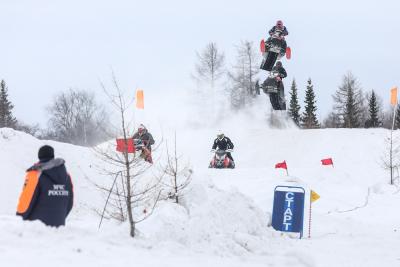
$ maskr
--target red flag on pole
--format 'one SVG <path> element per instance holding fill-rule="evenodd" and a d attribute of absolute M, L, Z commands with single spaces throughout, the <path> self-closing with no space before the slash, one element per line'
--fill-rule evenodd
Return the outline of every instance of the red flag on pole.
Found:
<path fill-rule="evenodd" d="M 282 161 L 284 162 L 278 163 L 274 166 L 276 167 L 274 168 L 282 168 L 287 170 L 287 166 L 286 161 Z"/>
<path fill-rule="evenodd" d="M 134 144 L 133 139 L 129 138 L 130 139 L 116 139 L 117 145 L 116 149 L 118 152 L 122 152 L 133 153 L 135 152 L 135 148 Z"/>
<path fill-rule="evenodd" d="M 333 161 L 332 158 L 325 158 L 327 159 L 322 159 L 321 161 L 322 165 L 333 165 Z"/>

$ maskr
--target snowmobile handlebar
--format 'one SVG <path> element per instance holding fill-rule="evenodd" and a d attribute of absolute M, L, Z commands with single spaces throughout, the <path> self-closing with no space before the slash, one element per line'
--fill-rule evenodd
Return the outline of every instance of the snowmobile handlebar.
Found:
<path fill-rule="evenodd" d="M 274 70 L 270 72 L 269 76 L 272 77 L 280 77 L 280 73 L 276 70 Z"/>
<path fill-rule="evenodd" d="M 220 150 L 227 152 L 233 152 L 233 149 L 225 149 L 227 150 L 217 149 Z M 209 152 L 214 153 L 218 150 L 214 149 L 210 149 L 212 150 Z"/>

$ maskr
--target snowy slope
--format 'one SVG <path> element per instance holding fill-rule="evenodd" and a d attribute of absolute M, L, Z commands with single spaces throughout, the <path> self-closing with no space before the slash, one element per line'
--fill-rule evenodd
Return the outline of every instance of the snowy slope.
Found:
<path fill-rule="evenodd" d="M 237 170 L 211 170 L 206 167 L 211 156 L 208 151 L 211 140 L 216 131 L 216 127 L 178 129 L 178 150 L 190 160 L 194 171 L 193 182 L 185 201 L 185 207 L 163 202 L 152 217 L 138 226 L 140 234 L 136 240 L 128 238 L 127 225 L 106 221 L 99 231 L 97 227 L 99 219 L 91 210 L 102 206 L 103 200 L 85 177 L 92 179 L 103 179 L 96 170 L 99 160 L 92 149 L 54 142 L 43 142 L 23 133 L 7 129 L 0 129 L 2 184 L 0 188 L 0 230 L 0 262 L 10 266 L 21 266 L 25 264 L 36 266 L 53 266 L 55 261 L 59 266 L 121 266 L 127 263 L 145 266 L 376 266 L 400 266 L 400 255 L 395 248 L 399 243 L 399 225 L 400 217 L 397 212 L 400 196 L 397 187 L 387 185 L 389 175 L 380 167 L 385 138 L 389 133 L 385 130 L 301 130 L 290 128 L 285 130 L 271 129 L 265 126 L 241 127 L 225 125 L 224 131 L 236 144 L 234 156 L 237 163 Z M 76 195 L 76 204 L 65 228 L 50 229 L 37 222 L 23 222 L 14 215 L 17 198 L 23 183 L 24 170 L 35 160 L 38 147 L 45 143 L 55 146 L 56 156 L 64 157 L 74 180 Z M 312 238 L 300 240 L 274 231 L 269 225 L 274 185 L 287 183 L 301 185 L 319 192 L 322 198 L 313 205 Z M 290 178 L 281 170 L 274 169 L 274 163 L 287 160 Z M 336 167 L 320 166 L 320 159 L 332 156 Z M 171 139 L 173 132 L 163 130 L 163 139 Z M 39 255 L 44 261 L 31 261 Z M 363 207 L 367 198 L 369 203 Z"/>

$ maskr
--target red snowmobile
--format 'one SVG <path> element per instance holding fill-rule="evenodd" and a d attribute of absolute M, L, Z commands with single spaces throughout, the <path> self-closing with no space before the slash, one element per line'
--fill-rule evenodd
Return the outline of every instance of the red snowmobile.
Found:
<path fill-rule="evenodd" d="M 228 149 L 229 150 L 225 150 L 217 149 L 219 150 L 215 150 L 215 154 L 209 165 L 209 168 L 216 168 L 220 169 L 225 168 L 231 168 L 231 169 L 235 168 L 235 164 L 227 155 L 228 152 L 232 152 L 232 150 Z"/>

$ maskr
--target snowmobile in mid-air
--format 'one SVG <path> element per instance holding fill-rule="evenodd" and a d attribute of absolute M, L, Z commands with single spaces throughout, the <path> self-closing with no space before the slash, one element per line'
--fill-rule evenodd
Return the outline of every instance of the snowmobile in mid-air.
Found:
<path fill-rule="evenodd" d="M 284 86 L 279 72 L 274 70 L 275 71 L 271 71 L 268 77 L 261 85 L 257 82 L 256 85 L 256 91 L 260 91 L 260 86 L 263 92 L 269 95 L 270 101 L 272 106 L 274 110 L 286 110 L 286 104 L 284 92 Z"/>
<path fill-rule="evenodd" d="M 276 61 L 285 55 L 286 55 L 287 60 L 291 58 L 291 51 L 290 47 L 287 47 L 284 37 L 280 36 L 280 32 L 278 31 L 272 35 L 270 39 L 266 42 L 263 40 L 261 40 L 260 47 L 261 52 L 263 56 L 263 59 L 260 68 L 267 71 L 271 71 Z"/>
<path fill-rule="evenodd" d="M 232 152 L 232 150 L 228 149 L 229 150 L 225 150 L 217 149 L 219 150 L 215 150 L 215 154 L 209 165 L 209 168 L 220 168 L 218 169 L 227 168 L 231 168 L 231 169 L 235 168 L 234 160 L 233 162 L 227 155 L 228 152 Z"/>

